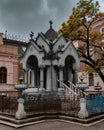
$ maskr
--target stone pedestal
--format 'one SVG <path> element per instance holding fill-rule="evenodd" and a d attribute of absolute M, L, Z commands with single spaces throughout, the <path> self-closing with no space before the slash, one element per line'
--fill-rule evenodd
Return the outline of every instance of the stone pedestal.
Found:
<path fill-rule="evenodd" d="M 41 88 L 40 86 L 39 91 L 40 92 L 45 92 L 46 91 L 45 88 Z"/>
<path fill-rule="evenodd" d="M 24 110 L 24 104 L 23 106 L 24 102 L 24 99 L 23 98 L 19 98 L 18 101 L 18 109 L 15 116 L 16 119 L 22 119 L 26 118 L 26 112 Z"/>
<path fill-rule="evenodd" d="M 85 98 L 81 98 L 80 101 L 80 110 L 78 114 L 79 119 L 80 118 L 84 118 L 82 119 L 89 117 L 89 114 L 86 108 L 86 99 Z"/>
<path fill-rule="evenodd" d="M 65 93 L 65 89 L 62 87 L 58 88 L 58 90 L 59 92 L 64 91 Z"/>

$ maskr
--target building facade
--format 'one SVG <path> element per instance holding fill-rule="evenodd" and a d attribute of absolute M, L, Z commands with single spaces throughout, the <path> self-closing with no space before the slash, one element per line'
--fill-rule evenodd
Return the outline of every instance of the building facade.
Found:
<path fill-rule="evenodd" d="M 23 54 L 24 53 L 22 48 L 25 47 L 26 49 L 27 44 L 24 42 L 22 42 L 18 41 L 5 38 L 4 38 L 2 33 L 0 33 L 0 95 L 5 94 L 12 95 L 16 95 L 17 93 L 17 92 L 14 88 L 15 84 L 18 84 L 20 81 L 21 76 L 23 79 L 23 71 L 21 61 L 21 57 Z"/>
<path fill-rule="evenodd" d="M 89 86 L 92 86 L 92 89 L 90 90 L 94 90 L 93 86 L 96 86 L 99 81 L 100 87 L 101 85 L 103 92 L 104 90 L 104 84 L 102 80 L 100 78 L 98 74 L 93 72 L 93 73 L 86 74 L 85 69 L 85 64 L 84 63 L 80 63 L 80 68 L 78 74 L 78 78 L 79 76 L 78 80 L 80 83 L 80 78 L 82 75 L 84 79 L 84 83 L 85 81 L 88 85 L 89 83 Z M 102 18 L 100 18 L 95 21 L 92 26 L 93 30 L 93 31 L 98 32 L 104 34 L 104 17 Z M 93 50 L 89 50 L 92 52 L 90 52 L 94 59 L 98 59 L 99 57 L 99 55 L 95 54 L 93 56 Z M 81 43 L 78 41 L 76 42 L 75 43 L 77 49 L 78 45 L 79 47 Z M 104 66 L 102 66 L 102 72 L 104 72 Z"/>

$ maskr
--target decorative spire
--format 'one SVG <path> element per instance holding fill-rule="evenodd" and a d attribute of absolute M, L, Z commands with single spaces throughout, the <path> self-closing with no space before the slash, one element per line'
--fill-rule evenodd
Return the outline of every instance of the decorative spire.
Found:
<path fill-rule="evenodd" d="M 5 30 L 5 38 L 7 38 L 7 30 Z"/>
<path fill-rule="evenodd" d="M 53 21 L 52 23 L 51 19 L 49 22 L 50 24 L 50 28 L 52 28 Z"/>
<path fill-rule="evenodd" d="M 34 33 L 32 31 L 30 34 L 30 38 L 33 39 Z"/>

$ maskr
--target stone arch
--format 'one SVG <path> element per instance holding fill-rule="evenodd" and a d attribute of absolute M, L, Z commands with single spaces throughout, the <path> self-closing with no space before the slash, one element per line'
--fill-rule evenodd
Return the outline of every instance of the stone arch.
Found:
<path fill-rule="evenodd" d="M 0 67 L 0 83 L 7 83 L 7 71 L 6 67 Z"/>
<path fill-rule="evenodd" d="M 29 56 L 26 63 L 27 67 L 27 68 L 34 69 L 38 66 L 38 60 L 36 56 L 32 55 L 30 56 Z"/>
<path fill-rule="evenodd" d="M 64 77 L 64 81 L 67 85 L 68 84 L 68 80 L 70 80 L 72 83 L 74 79 L 73 80 L 73 75 L 74 71 L 73 67 L 75 63 L 75 60 L 73 56 L 69 55 L 65 58 L 65 64 L 63 73 Z"/>
<path fill-rule="evenodd" d="M 27 60 L 26 65 L 28 69 L 28 84 L 31 84 L 33 86 L 39 86 L 40 84 L 40 70 L 38 64 L 38 60 L 36 56 L 34 55 L 30 55 Z"/>

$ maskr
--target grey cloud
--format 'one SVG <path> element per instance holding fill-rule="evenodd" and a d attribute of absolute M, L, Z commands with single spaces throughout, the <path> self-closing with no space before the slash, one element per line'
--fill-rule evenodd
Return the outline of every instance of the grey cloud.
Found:
<path fill-rule="evenodd" d="M 61 25 L 61 23 L 68 19 L 69 15 L 71 14 L 72 8 L 72 7 L 76 5 L 76 2 L 80 1 L 78 0 L 74 0 L 74 2 L 71 0 L 0 0 L 0 28 L 2 28 L 5 30 L 7 29 L 9 32 L 23 35 L 27 35 L 30 31 L 34 31 L 36 35 L 39 32 L 43 31 L 43 32 L 47 30 L 49 26 L 49 24 L 48 22 L 50 19 L 53 20 L 55 29 L 58 30 Z"/>

